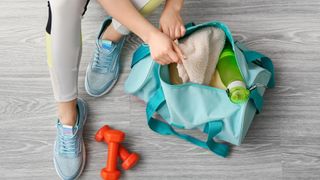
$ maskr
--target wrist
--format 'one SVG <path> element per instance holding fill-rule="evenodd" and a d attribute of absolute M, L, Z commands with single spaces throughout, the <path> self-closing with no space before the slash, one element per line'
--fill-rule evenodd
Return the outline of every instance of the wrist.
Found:
<path fill-rule="evenodd" d="M 165 9 L 169 9 L 173 10 L 177 12 L 180 12 L 182 8 L 184 0 L 167 0 L 165 6 L 164 10 Z"/>
<path fill-rule="evenodd" d="M 155 36 L 159 33 L 161 33 L 158 29 L 154 28 L 154 29 L 147 31 L 146 31 L 145 35 L 142 35 L 144 36 L 140 38 L 147 44 L 151 43 L 150 42 L 150 39 Z"/>

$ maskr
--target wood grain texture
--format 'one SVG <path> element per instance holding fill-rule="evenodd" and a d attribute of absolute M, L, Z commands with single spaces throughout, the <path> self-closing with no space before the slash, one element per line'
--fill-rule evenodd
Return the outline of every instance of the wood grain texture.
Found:
<path fill-rule="evenodd" d="M 85 128 L 85 137 L 88 156 L 86 167 L 81 179 L 100 179 L 99 174 L 106 160 L 106 145 L 94 141 L 93 137 L 96 130 L 106 123 L 127 133 L 125 144 L 129 149 L 142 155 L 141 161 L 134 170 L 123 172 L 123 179 L 148 180 L 153 179 L 158 180 L 197 179 L 201 180 L 222 179 L 268 180 L 283 179 L 320 179 L 320 63 L 319 58 L 320 42 L 320 0 L 299 0 L 240 0 L 186 0 L 183 15 L 184 20 L 198 23 L 213 20 L 220 20 L 229 25 L 236 39 L 245 43 L 248 47 L 261 52 L 271 57 L 275 65 L 277 88 L 266 92 L 264 111 L 256 117 L 243 144 L 233 148 L 231 156 L 226 159 L 219 158 L 206 151 L 178 139 L 161 136 L 154 133 L 147 128 L 144 110 L 145 106 L 135 99 L 124 93 L 123 88 L 124 82 L 130 70 L 129 66 L 132 53 L 141 41 L 135 36 L 129 36 L 122 55 L 122 73 L 119 81 L 111 93 L 100 98 L 92 98 L 84 92 L 84 80 L 85 70 L 94 50 L 94 40 L 100 24 L 106 15 L 96 2 L 91 2 L 83 21 L 83 52 L 79 76 L 79 93 L 89 104 L 89 120 Z M 52 157 L 52 146 L 55 136 L 56 108 L 53 99 L 44 46 L 44 31 L 47 15 L 47 5 L 45 1 L 33 0 L 0 0 L 0 8 L 0 174 L 0 179 L 22 179 L 27 180 L 58 179 L 53 166 Z M 148 20 L 157 25 L 161 11 L 159 8 Z M 196 131 L 193 135 L 200 135 Z"/>

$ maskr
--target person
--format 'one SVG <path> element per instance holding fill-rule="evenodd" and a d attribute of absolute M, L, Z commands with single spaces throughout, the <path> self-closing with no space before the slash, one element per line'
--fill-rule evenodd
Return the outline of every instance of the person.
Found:
<path fill-rule="evenodd" d="M 77 179 L 83 170 L 85 163 L 86 156 L 84 143 L 82 134 L 88 111 L 85 101 L 78 97 L 78 72 L 81 53 L 81 20 L 86 11 L 89 0 L 48 0 L 49 14 L 46 30 L 47 61 L 48 65 L 55 98 L 58 108 L 57 133 L 56 139 L 54 145 L 54 164 L 57 172 L 61 179 Z M 85 80 L 85 88 L 88 94 L 97 97 L 101 96 L 109 92 L 116 82 L 119 76 L 119 60 L 122 49 L 125 42 L 125 37 L 131 31 L 140 37 L 143 41 L 149 45 L 152 58 L 159 64 L 180 63 L 184 56 L 179 48 L 174 41 L 185 34 L 185 29 L 180 13 L 183 4 L 183 0 L 166 0 L 160 19 L 160 29 L 153 26 L 145 17 L 154 11 L 164 0 L 123 0 L 119 1 L 111 0 L 99 0 L 100 5 L 114 18 L 108 17 L 103 22 L 96 41 L 96 48 L 94 56 L 87 69 Z"/>

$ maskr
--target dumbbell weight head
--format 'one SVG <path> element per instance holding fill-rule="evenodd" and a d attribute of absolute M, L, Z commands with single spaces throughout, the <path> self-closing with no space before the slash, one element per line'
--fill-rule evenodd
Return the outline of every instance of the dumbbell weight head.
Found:
<path fill-rule="evenodd" d="M 104 167 L 101 171 L 101 177 L 105 180 L 117 180 L 119 179 L 121 174 L 120 175 L 120 171 L 116 170 L 117 171 L 109 171 L 105 168 Z"/>

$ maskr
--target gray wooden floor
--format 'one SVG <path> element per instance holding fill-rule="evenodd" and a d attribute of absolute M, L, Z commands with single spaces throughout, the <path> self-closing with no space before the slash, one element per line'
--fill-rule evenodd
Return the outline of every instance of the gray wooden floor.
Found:
<path fill-rule="evenodd" d="M 123 179 L 147 180 L 152 179 L 201 179 L 205 180 L 218 179 L 271 179 L 320 179 L 320 58 L 320 0 L 240 0 L 186 0 L 183 15 L 185 21 L 202 22 L 212 20 L 220 20 L 226 22 L 231 28 L 236 38 L 251 48 L 259 51 L 271 57 L 275 64 L 277 87 L 266 94 L 264 110 L 254 121 L 245 141 L 240 147 L 234 147 L 231 156 L 226 159 L 219 158 L 206 151 L 177 139 L 160 136 L 148 129 L 145 122 L 144 105 L 123 92 L 124 82 L 130 70 L 129 65 L 132 52 L 140 41 L 134 36 L 130 37 L 122 55 L 122 72 L 119 82 L 110 94 L 101 98 L 92 98 L 85 93 L 84 86 L 85 69 L 92 55 L 96 33 L 105 14 L 96 2 L 91 2 L 83 22 L 83 35 L 84 45 L 79 80 L 79 94 L 89 103 L 90 113 L 85 133 L 88 156 L 86 168 L 81 179 L 100 179 L 99 175 L 100 169 L 104 166 L 106 157 L 106 146 L 94 141 L 93 137 L 96 130 L 106 123 L 127 133 L 125 144 L 128 148 L 141 154 L 142 160 L 134 170 L 123 173 Z M 52 163 L 52 146 L 55 135 L 56 110 L 47 69 L 44 42 L 44 31 L 47 15 L 46 2 L 37 0 L 0 0 L 0 152 L 0 179 L 58 179 Z M 149 18 L 155 25 L 161 11 L 159 10 Z"/>

